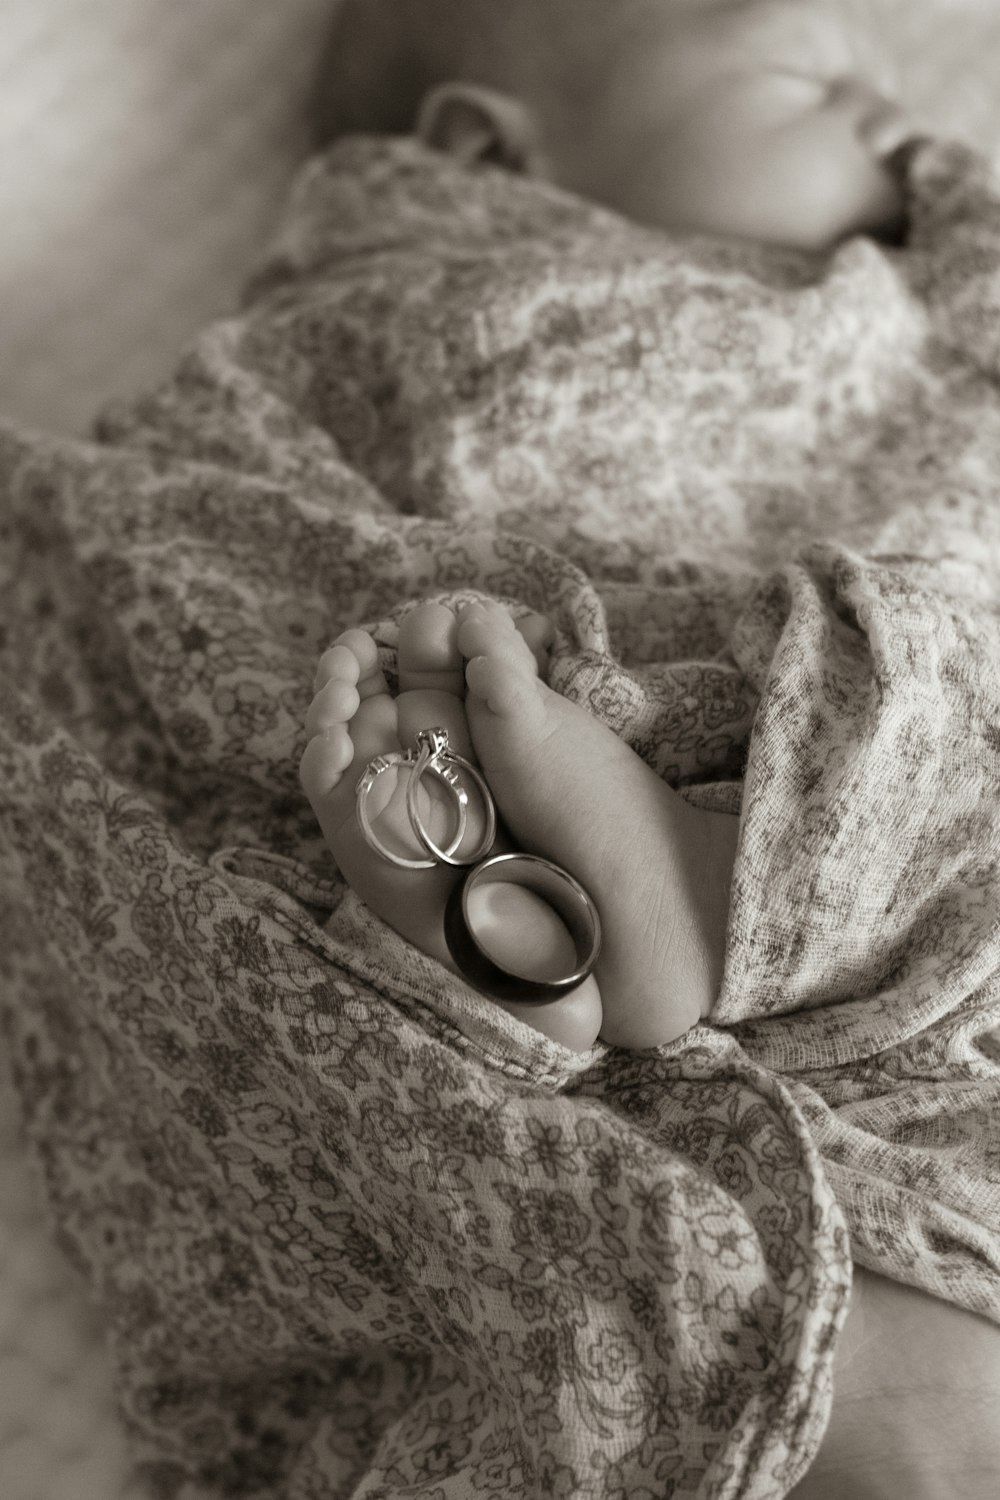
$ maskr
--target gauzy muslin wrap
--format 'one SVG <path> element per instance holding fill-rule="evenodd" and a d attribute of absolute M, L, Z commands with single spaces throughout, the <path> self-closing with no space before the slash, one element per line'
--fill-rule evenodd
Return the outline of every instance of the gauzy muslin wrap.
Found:
<path fill-rule="evenodd" d="M 779 1497 L 803 1474 L 822 1433 L 852 1260 L 1000 1319 L 1000 928 L 1000 196 L 983 163 L 957 148 L 928 143 L 912 161 L 913 233 L 902 251 L 855 239 L 826 259 L 650 233 L 545 186 L 453 165 L 408 143 L 354 140 L 308 166 L 240 315 L 208 329 L 162 391 L 106 416 L 92 445 L 5 431 L 1 442 L 3 671 L 0 723 L 0 972 L 8 1044 L 60 1234 L 106 1312 L 126 1417 L 156 1496 L 378 1497 Z M 601 718 L 685 796 L 741 816 L 724 988 L 710 1022 L 661 1052 L 570 1054 L 516 1022 L 402 941 L 343 887 L 297 784 L 316 656 L 347 624 L 371 623 L 391 673 L 399 614 L 415 598 L 480 595 L 550 613 L 558 629 L 552 683 Z"/>

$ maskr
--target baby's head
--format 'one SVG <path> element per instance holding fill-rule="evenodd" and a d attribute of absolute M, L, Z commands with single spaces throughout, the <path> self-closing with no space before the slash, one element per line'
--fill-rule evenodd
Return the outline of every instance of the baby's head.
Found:
<path fill-rule="evenodd" d="M 481 157 L 552 181 L 651 226 L 734 235 L 796 248 L 824 249 L 854 231 L 897 240 L 905 223 L 897 153 L 910 134 L 903 114 L 890 100 L 890 71 L 869 23 L 867 0 L 344 0 L 331 60 L 332 125 L 341 130 L 415 131 L 428 143 L 471 160 Z"/>

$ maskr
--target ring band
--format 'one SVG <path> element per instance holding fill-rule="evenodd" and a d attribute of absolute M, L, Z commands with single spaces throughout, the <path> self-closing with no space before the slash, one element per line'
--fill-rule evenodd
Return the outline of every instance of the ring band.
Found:
<path fill-rule="evenodd" d="M 432 868 L 439 862 L 437 857 L 410 859 L 398 854 L 382 843 L 372 828 L 367 813 L 367 800 L 379 775 L 396 765 L 413 767 L 418 760 L 413 751 L 403 752 L 399 751 L 377 756 L 369 762 L 356 786 L 356 815 L 363 837 L 374 851 L 399 868 L 415 870 Z M 436 776 L 454 796 L 457 806 L 457 830 L 443 853 L 449 856 L 460 846 L 466 832 L 468 817 L 468 795 L 455 777 L 436 764 L 427 761 L 421 769 L 421 775 L 427 772 Z M 411 788 L 407 787 L 407 808 Z M 421 836 L 421 842 L 428 842 Z"/>
<path fill-rule="evenodd" d="M 445 936 L 449 951 L 464 979 L 491 997 L 499 1000 L 540 1003 L 556 1000 L 578 986 L 592 971 L 601 950 L 601 927 L 597 908 L 583 886 L 557 864 L 530 854 L 510 853 L 493 856 L 476 865 L 454 888 L 447 903 L 444 921 Z M 485 951 L 474 933 L 469 916 L 469 899 L 476 887 L 494 882 L 508 882 L 532 891 L 554 909 L 566 925 L 576 948 L 576 964 L 571 973 L 544 981 L 500 965 Z"/>
<path fill-rule="evenodd" d="M 419 732 L 417 739 L 420 747 L 406 791 L 406 806 L 410 822 L 421 843 L 435 861 L 454 867 L 474 865 L 488 855 L 496 840 L 497 828 L 496 806 L 485 779 L 474 765 L 450 749 L 446 730 L 435 728 Z M 438 846 L 427 832 L 417 804 L 418 787 L 422 777 L 427 771 L 437 775 L 447 783 L 456 794 L 464 797 L 466 807 L 468 799 L 458 780 L 455 768 L 460 768 L 472 781 L 480 795 L 486 820 L 486 827 L 477 847 L 472 852 L 455 857 L 461 841 L 452 841 L 446 849 Z"/>

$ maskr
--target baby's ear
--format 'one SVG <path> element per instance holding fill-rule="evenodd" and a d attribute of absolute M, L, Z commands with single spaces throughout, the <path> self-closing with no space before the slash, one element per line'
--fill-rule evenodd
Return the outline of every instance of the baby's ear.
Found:
<path fill-rule="evenodd" d="M 452 82 L 436 86 L 423 99 L 416 120 L 416 135 L 424 144 L 447 153 L 466 163 L 488 161 L 527 175 L 540 176 L 543 172 L 536 121 L 529 107 L 517 98 L 481 85 Z"/>

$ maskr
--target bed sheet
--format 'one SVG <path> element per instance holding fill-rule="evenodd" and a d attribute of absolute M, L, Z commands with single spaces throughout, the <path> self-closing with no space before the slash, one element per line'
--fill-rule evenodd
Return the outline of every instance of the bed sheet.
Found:
<path fill-rule="evenodd" d="M 104 400 L 155 380 L 169 367 L 182 343 L 206 321 L 229 307 L 281 203 L 291 173 L 310 147 L 308 112 L 317 60 L 336 0 L 80 0 L 4 0 L 0 41 L 0 411 L 47 430 L 80 430 Z M 101 1336 L 78 1280 L 50 1236 L 39 1185 L 18 1138 L 6 1079 L 0 1089 L 0 1492 L 5 1500 L 134 1500 L 145 1493 L 132 1487 Z"/>
<path fill-rule="evenodd" d="M 46 1220 L 35 1170 L 21 1144 L 11 1085 L 0 1068 L 0 1465 L 0 1492 L 6 1500 L 145 1500 L 145 1489 L 131 1482 L 129 1457 L 114 1401 L 112 1373 L 97 1317 L 89 1307 L 83 1287 L 54 1242 Z"/>
<path fill-rule="evenodd" d="M 209 318 L 227 309 L 282 199 L 290 173 L 310 145 L 306 108 L 333 0 L 107 0 L 3 0 L 0 57 L 0 410 L 47 428 L 78 430 L 103 400 L 164 374 L 179 345 Z"/>
<path fill-rule="evenodd" d="M 293 165 L 307 149 L 304 107 L 315 48 L 328 20 L 327 0 L 292 0 L 280 7 L 240 0 L 160 6 L 151 0 L 8 0 L 0 72 L 0 137 L 4 145 L 0 201 L 7 226 L 0 252 L 0 409 L 46 427 L 78 429 L 103 397 L 156 379 L 189 333 L 229 304 L 242 269 L 250 265 Z M 74 1277 L 50 1236 L 4 1088 L 0 1134 L 0 1495 L 17 1500 L 137 1500 L 114 1411 L 109 1372 L 97 1328 Z M 881 0 L 898 47 L 907 92 L 927 124 L 966 137 L 992 153 L 1000 150 L 1000 17 L 992 0 Z"/>

